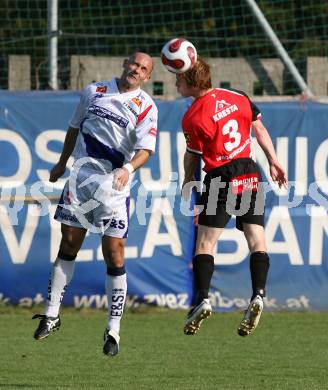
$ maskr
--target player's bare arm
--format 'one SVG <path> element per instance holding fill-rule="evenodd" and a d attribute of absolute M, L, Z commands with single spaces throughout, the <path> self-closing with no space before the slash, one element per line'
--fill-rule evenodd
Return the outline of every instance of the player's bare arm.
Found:
<path fill-rule="evenodd" d="M 127 183 L 128 183 L 130 174 L 145 164 L 148 160 L 151 154 L 151 150 L 141 149 L 137 151 L 137 152 L 131 160 L 130 163 L 125 164 L 122 168 L 117 169 L 115 172 L 113 184 L 113 188 L 117 190 L 122 190 Z"/>
<path fill-rule="evenodd" d="M 269 163 L 270 169 L 270 174 L 273 181 L 278 183 L 280 189 L 283 185 L 286 189 L 287 187 L 288 181 L 286 173 L 284 169 L 279 162 L 277 158 L 271 138 L 267 130 L 260 119 L 252 122 L 252 126 L 256 138 L 258 143 L 264 152 L 266 156 Z"/>
<path fill-rule="evenodd" d="M 79 129 L 73 128 L 74 127 L 69 127 L 68 131 L 67 131 L 62 152 L 59 160 L 57 164 L 51 169 L 49 181 L 51 182 L 55 182 L 65 173 L 67 162 L 73 151 L 75 146 L 77 137 L 78 135 Z"/>
<path fill-rule="evenodd" d="M 185 175 L 182 187 L 182 195 L 184 199 L 188 199 L 189 197 L 189 189 L 184 191 L 184 188 L 186 184 L 190 182 L 195 180 L 194 174 L 196 170 L 199 163 L 200 157 L 194 154 L 187 151 L 186 150 L 184 157 L 184 169 Z"/>

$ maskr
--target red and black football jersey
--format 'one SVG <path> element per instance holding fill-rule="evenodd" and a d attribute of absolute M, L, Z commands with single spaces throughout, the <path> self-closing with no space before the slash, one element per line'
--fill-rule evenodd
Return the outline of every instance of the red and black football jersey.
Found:
<path fill-rule="evenodd" d="M 221 89 L 213 89 L 205 95 L 195 100 L 184 116 L 182 122 L 182 126 L 189 152 L 201 155 L 205 164 L 204 169 L 207 172 L 215 168 L 223 165 L 235 159 L 240 158 L 250 157 L 251 153 L 251 123 L 256 120 L 261 118 L 261 114 L 256 105 L 252 103 L 246 94 L 240 91 L 220 88 Z"/>

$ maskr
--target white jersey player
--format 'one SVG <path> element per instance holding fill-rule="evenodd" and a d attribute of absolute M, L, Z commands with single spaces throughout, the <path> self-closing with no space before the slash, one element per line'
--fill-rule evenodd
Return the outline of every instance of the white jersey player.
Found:
<path fill-rule="evenodd" d="M 126 273 L 124 263 L 124 246 L 128 231 L 130 182 L 132 173 L 147 162 L 150 155 L 154 153 L 157 130 L 157 108 L 150 96 L 140 89 L 141 84 L 149 80 L 153 67 L 153 62 L 150 56 L 144 53 L 137 52 L 123 62 L 123 72 L 120 78 L 115 78 L 111 81 L 90 84 L 83 92 L 80 102 L 71 120 L 59 161 L 50 172 L 50 181 L 54 182 L 64 174 L 68 158 L 73 154 L 76 159 L 68 181 L 65 186 L 54 217 L 61 222 L 62 237 L 57 258 L 55 262 L 49 283 L 45 315 L 36 314 L 33 318 L 40 318 L 40 323 L 34 334 L 34 338 L 38 340 L 45 338 L 53 331 L 59 329 L 60 325 L 59 311 L 61 302 L 66 289 L 73 276 L 75 259 L 89 228 L 102 232 L 102 248 L 105 261 L 107 265 L 106 288 L 108 300 L 108 322 L 104 335 L 103 353 L 113 357 L 119 352 L 120 331 L 120 322 L 123 312 L 127 288 Z"/>
<path fill-rule="evenodd" d="M 80 129 L 74 151 L 75 163 L 69 180 L 66 184 L 55 215 L 57 220 L 71 226 L 82 227 L 108 235 L 116 237 L 127 237 L 128 230 L 130 178 L 127 184 L 120 190 L 113 189 L 115 170 L 130 162 L 136 151 L 144 149 L 153 153 L 155 149 L 157 126 L 157 108 L 150 96 L 139 88 L 130 92 L 120 93 L 115 77 L 111 82 L 102 82 L 91 84 L 84 90 L 79 104 L 70 122 L 70 127 Z"/>

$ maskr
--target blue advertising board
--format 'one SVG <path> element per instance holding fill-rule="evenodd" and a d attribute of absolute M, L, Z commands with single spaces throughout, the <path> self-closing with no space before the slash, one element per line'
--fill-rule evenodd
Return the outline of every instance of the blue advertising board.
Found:
<path fill-rule="evenodd" d="M 52 219 L 57 202 L 49 202 L 43 194 L 58 196 L 68 174 L 53 187 L 48 181 L 49 171 L 58 158 L 64 140 L 68 121 L 79 99 L 79 94 L 70 92 L 30 92 L 22 93 L 0 92 L 0 302 L 10 302 L 24 307 L 45 301 L 48 276 L 57 253 L 60 240 L 60 224 Z M 271 263 L 266 304 L 269 309 L 305 309 L 328 310 L 328 303 L 324 298 L 328 292 L 328 239 L 327 197 L 328 191 L 328 106 L 320 103 L 276 102 L 258 104 L 262 112 L 264 123 L 270 131 L 279 159 L 288 170 L 290 185 L 289 191 L 277 189 L 270 181 L 264 155 L 254 141 L 254 152 L 268 182 L 266 186 L 266 235 Z M 189 206 L 181 201 L 180 190 L 183 178 L 183 159 L 185 143 L 181 128 L 181 120 L 189 101 L 182 99 L 170 102 L 157 101 L 159 112 L 158 140 L 156 154 L 135 175 L 136 184 L 132 187 L 131 220 L 125 255 L 128 275 L 128 306 L 135 306 L 143 302 L 175 308 L 188 308 L 193 293 L 191 263 L 195 238 L 195 229 Z M 245 307 L 250 296 L 249 255 L 245 239 L 231 220 L 220 239 L 215 257 L 215 270 L 211 287 L 211 301 L 215 310 L 226 311 Z M 106 307 L 105 287 L 105 266 L 102 258 L 100 236 L 91 232 L 86 238 L 77 260 L 74 277 L 62 303 L 76 307 Z M 42 200 L 39 204 L 22 201 L 35 193 Z"/>

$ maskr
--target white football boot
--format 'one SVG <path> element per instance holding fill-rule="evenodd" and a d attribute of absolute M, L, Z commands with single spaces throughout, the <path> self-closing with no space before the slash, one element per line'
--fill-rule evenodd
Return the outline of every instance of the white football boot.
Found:
<path fill-rule="evenodd" d="M 209 299 L 204 299 L 200 304 L 192 308 L 188 313 L 184 328 L 184 334 L 189 335 L 193 335 L 199 330 L 200 326 L 204 319 L 208 318 L 212 313 L 212 308 L 209 302 Z"/>
<path fill-rule="evenodd" d="M 248 336 L 254 331 L 258 324 L 263 310 L 263 298 L 259 295 L 257 295 L 250 303 L 240 324 L 237 331 L 240 336 Z"/>

